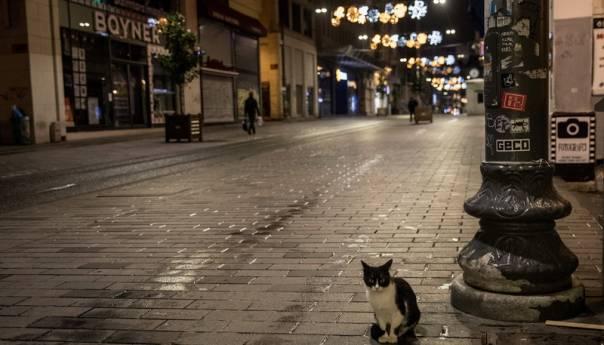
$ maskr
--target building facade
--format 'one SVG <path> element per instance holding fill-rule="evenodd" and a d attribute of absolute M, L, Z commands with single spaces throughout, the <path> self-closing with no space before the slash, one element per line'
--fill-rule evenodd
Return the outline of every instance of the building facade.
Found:
<path fill-rule="evenodd" d="M 552 29 L 554 33 L 553 46 L 552 91 L 550 95 L 550 113 L 562 113 L 571 116 L 594 112 L 596 125 L 595 134 L 595 141 L 596 147 L 595 156 L 585 158 L 595 159 L 595 165 L 604 163 L 604 29 L 604 0 L 579 0 L 572 2 L 553 0 L 553 14 Z M 581 173 L 576 165 L 571 170 L 558 168 L 558 171 L 571 175 L 575 173 Z M 593 173 L 593 168 L 583 165 L 590 170 L 589 174 Z M 561 153 L 559 151 L 557 160 L 560 160 Z M 584 134 L 580 130 L 577 136 Z"/>
<path fill-rule="evenodd" d="M 260 40 L 262 95 L 263 112 L 265 116 L 273 119 L 313 117 L 318 115 L 318 108 L 317 51 L 314 40 L 314 9 L 310 7 L 310 1 L 292 0 L 263 0 L 261 19 L 268 30 L 268 35 Z"/>
<path fill-rule="evenodd" d="M 0 86 L 0 140 L 4 143 L 13 143 L 9 108 L 16 104 L 29 116 L 32 142 L 41 143 L 62 139 L 68 131 L 140 128 L 163 124 L 163 115 L 174 113 L 176 106 L 175 87 L 156 61 L 157 55 L 166 54 L 157 26 L 158 20 L 169 12 L 178 10 L 187 17 L 188 25 L 194 29 L 198 26 L 196 1 L 177 2 L 165 0 L 140 1 L 122 0 L 49 0 L 15 1 L 1 0 L 0 5 L 0 38 L 9 44 L 0 47 L 0 62 L 3 75 Z M 201 113 L 201 102 L 199 83 L 185 89 L 185 104 L 181 107 L 185 113 Z"/>
<path fill-rule="evenodd" d="M 243 104 L 251 91 L 256 99 L 260 99 L 260 38 L 266 36 L 266 30 L 259 20 L 254 1 L 236 2 L 205 1 L 199 3 L 199 27 L 200 45 L 204 52 L 202 75 L 201 79 L 204 119 L 205 123 L 223 123 L 232 122 L 243 117 Z M 239 9 L 247 13 L 240 12 Z"/>

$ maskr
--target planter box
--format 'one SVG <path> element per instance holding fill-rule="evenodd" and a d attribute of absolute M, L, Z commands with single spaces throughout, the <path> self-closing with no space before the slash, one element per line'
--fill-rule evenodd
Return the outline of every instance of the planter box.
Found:
<path fill-rule="evenodd" d="M 167 115 L 165 118 L 165 141 L 168 142 L 173 139 L 179 142 L 186 139 L 190 143 L 194 138 L 202 142 L 201 127 L 201 115 Z"/>
<path fill-rule="evenodd" d="M 416 124 L 422 121 L 429 121 L 431 124 L 433 121 L 433 114 L 432 107 L 430 106 L 421 106 L 416 108 L 415 121 Z"/>

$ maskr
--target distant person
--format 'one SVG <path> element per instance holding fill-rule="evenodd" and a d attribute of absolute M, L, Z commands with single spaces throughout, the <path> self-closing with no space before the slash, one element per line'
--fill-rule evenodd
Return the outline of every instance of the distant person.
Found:
<path fill-rule="evenodd" d="M 410 122 L 411 122 L 415 119 L 416 109 L 418 105 L 418 102 L 412 97 L 411 97 L 408 103 L 408 107 L 410 114 Z"/>
<path fill-rule="evenodd" d="M 253 92 L 250 92 L 248 97 L 245 102 L 244 109 L 245 115 L 247 119 L 247 130 L 249 135 L 256 134 L 255 122 L 256 124 L 256 116 L 261 114 L 260 113 L 257 102 L 254 98 Z"/>

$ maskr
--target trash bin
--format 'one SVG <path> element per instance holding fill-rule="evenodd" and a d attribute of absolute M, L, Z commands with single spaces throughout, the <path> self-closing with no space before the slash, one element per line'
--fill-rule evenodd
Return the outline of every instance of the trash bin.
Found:
<path fill-rule="evenodd" d="M 11 124 L 13 136 L 15 143 L 20 145 L 24 145 L 31 144 L 31 134 L 30 121 L 29 117 L 25 114 L 23 110 L 16 105 L 13 105 L 11 112 Z"/>
<path fill-rule="evenodd" d="M 432 107 L 430 106 L 420 106 L 416 108 L 415 119 L 415 123 L 417 124 L 422 121 L 429 121 L 431 124 L 433 121 L 433 114 Z"/>

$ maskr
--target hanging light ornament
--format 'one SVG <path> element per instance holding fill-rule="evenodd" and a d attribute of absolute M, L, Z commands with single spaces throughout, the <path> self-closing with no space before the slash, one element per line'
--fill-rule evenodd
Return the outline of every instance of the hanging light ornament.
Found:
<path fill-rule="evenodd" d="M 333 17 L 335 17 L 339 19 L 341 19 L 345 17 L 345 11 L 346 11 L 344 7 L 343 6 L 338 6 L 334 12 Z"/>
<path fill-rule="evenodd" d="M 404 18 L 407 12 L 408 7 L 404 4 L 400 3 L 396 5 L 395 5 L 393 9 L 393 14 L 398 18 Z"/>
<path fill-rule="evenodd" d="M 422 45 L 426 44 L 428 39 L 428 35 L 425 33 L 419 33 L 417 37 L 417 40 L 420 45 Z"/>
<path fill-rule="evenodd" d="M 359 16 L 359 11 L 357 7 L 353 6 L 352 6 L 348 8 L 346 18 L 347 18 L 349 22 L 356 23 L 358 22 Z"/>
<path fill-rule="evenodd" d="M 380 44 L 385 47 L 388 47 L 393 49 L 398 47 L 405 48 L 403 47 L 413 48 L 417 49 L 426 44 L 427 44 L 430 39 L 430 36 L 438 31 L 433 31 L 433 34 L 422 33 L 411 33 L 408 38 L 403 35 L 397 34 L 391 34 L 393 35 L 386 34 L 384 35 L 376 34 L 372 37 L 370 46 L 373 51 L 378 48 Z M 434 42 L 430 41 L 431 45 Z"/>
<path fill-rule="evenodd" d="M 380 14 L 379 10 L 375 9 L 370 9 L 368 12 L 367 16 L 367 20 L 371 23 L 376 23 L 379 19 Z"/>
<path fill-rule="evenodd" d="M 430 45 L 437 45 L 443 42 L 443 37 L 440 31 L 432 31 L 432 32 L 428 37 Z"/>
<path fill-rule="evenodd" d="M 420 0 L 415 0 L 414 4 L 410 6 L 409 7 L 409 13 L 412 19 L 416 19 L 418 20 L 426 16 L 427 14 L 427 6 L 426 6 L 424 1 Z"/>
<path fill-rule="evenodd" d="M 384 24 L 388 23 L 390 20 L 390 14 L 386 12 L 381 12 L 379 16 L 379 21 Z"/>
<path fill-rule="evenodd" d="M 403 3 L 387 3 L 385 6 L 383 11 L 377 8 L 370 8 L 367 6 L 355 7 L 357 6 L 351 6 L 347 9 L 342 6 L 337 7 L 332 16 L 332 25 L 337 26 L 341 25 L 341 21 L 345 19 L 352 23 L 364 24 L 368 22 L 373 23 L 380 22 L 384 24 L 396 24 L 409 13 L 412 19 L 420 19 L 427 15 L 427 7 L 424 1 L 420 0 L 416 0 L 410 7 Z"/>

